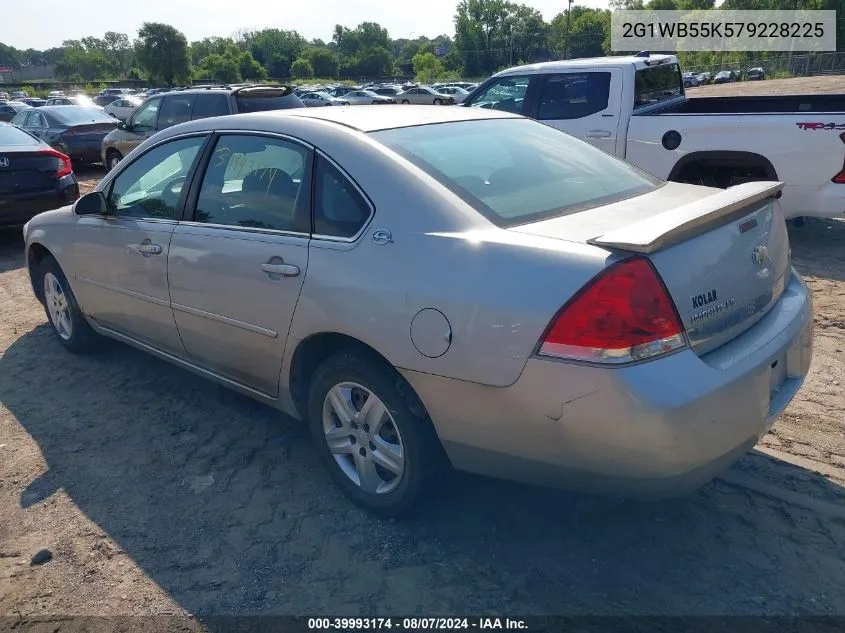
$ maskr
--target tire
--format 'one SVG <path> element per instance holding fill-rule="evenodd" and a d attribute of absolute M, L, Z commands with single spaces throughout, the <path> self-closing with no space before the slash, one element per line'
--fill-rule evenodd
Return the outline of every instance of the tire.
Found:
<path fill-rule="evenodd" d="M 377 105 L 380 104 L 380 101 L 373 100 L 371 104 L 373 105 Z"/>
<path fill-rule="evenodd" d="M 116 168 L 118 164 L 123 158 L 120 153 L 115 150 L 109 150 L 107 153 L 106 165 L 105 165 L 108 171 L 111 171 Z"/>
<path fill-rule="evenodd" d="M 406 99 L 404 99 L 400 102 L 403 104 L 410 104 L 410 101 Z"/>
<path fill-rule="evenodd" d="M 687 88 L 691 88 L 692 86 L 691 82 L 684 82 L 684 87 Z"/>
<path fill-rule="evenodd" d="M 394 370 L 360 352 L 349 350 L 330 357 L 316 371 L 311 382 L 308 403 L 308 424 L 320 458 L 333 480 L 356 505 L 382 517 L 396 517 L 411 510 L 427 490 L 431 489 L 445 469 L 446 459 L 433 427 L 421 404 L 405 381 Z M 342 408 L 348 420 L 342 422 L 331 394 L 348 406 Z M 329 432 L 336 447 L 334 453 L 329 446 Z M 370 416 L 356 418 L 366 407 Z M 390 470 L 382 464 L 390 464 Z"/>
<path fill-rule="evenodd" d="M 437 98 L 433 100 L 433 105 L 442 105 L 443 103 L 443 101 L 441 99 Z"/>
<path fill-rule="evenodd" d="M 96 349 L 98 337 L 83 315 L 66 277 L 55 259 L 48 255 L 40 263 L 38 273 L 40 298 L 44 307 L 50 327 L 58 340 L 68 350 L 75 353 L 83 353 Z"/>

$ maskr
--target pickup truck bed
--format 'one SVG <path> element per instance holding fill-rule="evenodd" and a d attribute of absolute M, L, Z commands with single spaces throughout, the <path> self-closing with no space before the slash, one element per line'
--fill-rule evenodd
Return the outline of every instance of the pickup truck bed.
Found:
<path fill-rule="evenodd" d="M 657 114 L 747 114 L 818 113 L 845 113 L 845 94 L 815 94 L 809 95 L 710 97 L 690 98 L 657 111 Z"/>

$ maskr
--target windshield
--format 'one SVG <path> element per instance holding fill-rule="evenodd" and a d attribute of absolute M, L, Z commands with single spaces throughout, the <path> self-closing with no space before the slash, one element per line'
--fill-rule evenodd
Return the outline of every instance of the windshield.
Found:
<path fill-rule="evenodd" d="M 499 119 L 466 121 L 401 128 L 374 132 L 371 136 L 416 165 L 455 193 L 495 224 L 508 227 L 563 215 L 643 194 L 659 186 L 662 182 L 623 161 L 563 132 L 534 121 L 523 119 Z"/>
<path fill-rule="evenodd" d="M 85 96 L 74 96 L 69 98 L 72 103 L 76 105 L 92 107 L 96 105 L 93 100 Z"/>
<path fill-rule="evenodd" d="M 109 123 L 116 124 L 115 119 L 98 109 L 79 106 L 68 107 L 68 106 L 54 108 L 50 111 L 50 115 L 60 123 L 68 126 L 96 123 Z"/>
<path fill-rule="evenodd" d="M 665 64 L 660 66 L 653 66 L 637 70 L 635 76 L 635 86 L 634 109 L 640 108 L 683 95 L 684 91 L 678 64 Z"/>

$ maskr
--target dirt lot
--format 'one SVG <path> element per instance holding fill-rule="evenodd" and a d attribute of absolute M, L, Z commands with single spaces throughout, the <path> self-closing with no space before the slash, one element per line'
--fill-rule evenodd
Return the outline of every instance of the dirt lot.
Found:
<path fill-rule="evenodd" d="M 744 82 L 737 82 L 728 84 L 708 85 L 688 89 L 687 94 L 692 97 L 751 95 L 778 95 L 824 93 L 845 93 L 845 76 L 819 76 Z"/>
<path fill-rule="evenodd" d="M 460 476 L 412 522 L 379 522 L 350 505 L 329 482 L 300 426 L 267 408 L 117 343 L 94 357 L 68 355 L 53 338 L 28 285 L 18 231 L 0 234 L 0 614 L 8 625 L 43 615 L 53 622 L 45 631 L 67 630 L 61 618 L 69 614 L 195 614 L 192 627 L 227 632 L 209 616 L 233 614 L 561 614 L 626 615 L 845 614 L 845 222 L 813 221 L 792 231 L 794 261 L 813 289 L 816 309 L 816 350 L 811 374 L 801 393 L 759 447 L 722 478 L 687 498 L 648 504 L 582 496 Z M 32 567 L 30 558 L 44 547 L 52 552 L 52 561 Z M 100 175 L 94 171 L 82 174 L 92 182 Z"/>

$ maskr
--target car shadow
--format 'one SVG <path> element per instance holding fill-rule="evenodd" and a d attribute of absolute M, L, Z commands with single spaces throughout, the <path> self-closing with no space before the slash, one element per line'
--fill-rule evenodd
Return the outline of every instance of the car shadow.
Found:
<path fill-rule="evenodd" d="M 802 276 L 806 275 L 825 278 L 837 281 L 845 281 L 845 224 L 844 220 L 810 218 L 806 218 L 803 226 L 789 226 L 789 235 L 793 264 Z"/>
<path fill-rule="evenodd" d="M 6 272 L 20 268 L 24 266 L 24 244 L 22 230 L 19 226 L 14 228 L 0 228 L 0 273 Z"/>
<path fill-rule="evenodd" d="M 110 344 L 97 354 L 76 357 L 64 351 L 44 324 L 16 340 L 0 358 L 0 400 L 38 444 L 48 469 L 23 489 L 19 500 L 24 509 L 40 503 L 60 489 L 178 604 L 216 631 L 214 616 L 248 614 L 429 615 L 456 614 L 681 615 L 730 614 L 845 614 L 845 518 L 836 510 L 845 507 L 845 490 L 819 475 L 761 455 L 747 457 L 733 470 L 778 490 L 791 490 L 812 501 L 812 508 L 718 480 L 687 498 L 645 503 L 578 495 L 462 475 L 451 477 L 407 521 L 381 521 L 352 506 L 330 483 L 301 425 L 264 406 L 123 345 Z"/>

